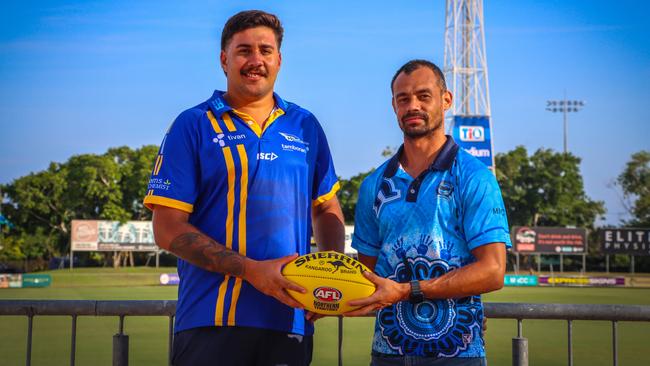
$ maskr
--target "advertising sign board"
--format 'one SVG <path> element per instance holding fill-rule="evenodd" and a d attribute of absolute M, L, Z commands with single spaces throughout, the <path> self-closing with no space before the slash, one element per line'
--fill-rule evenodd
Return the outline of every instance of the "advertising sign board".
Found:
<path fill-rule="evenodd" d="M 122 225 L 117 221 L 87 220 L 72 220 L 71 247 L 73 251 L 159 251 L 154 241 L 152 223 L 149 221 L 129 221 Z"/>
<path fill-rule="evenodd" d="M 616 287 L 625 286 L 625 277 L 597 277 L 553 276 L 539 276 L 539 286 L 551 286 L 596 287 Z"/>
<path fill-rule="evenodd" d="M 617 228 L 615 229 L 604 229 L 600 230 L 600 243 L 602 251 L 606 254 L 623 254 L 645 256 L 650 255 L 650 229 L 634 228 Z"/>
<path fill-rule="evenodd" d="M 488 116 L 453 116 L 453 125 L 452 136 L 458 145 L 463 148 L 472 155 L 477 158 L 490 168 L 493 168 L 493 161 L 490 126 L 490 120 Z"/>
<path fill-rule="evenodd" d="M 504 280 L 504 286 L 538 286 L 538 277 L 534 275 L 505 275 Z"/>
<path fill-rule="evenodd" d="M 554 254 L 581 254 L 586 253 L 587 243 L 587 236 L 586 229 L 582 228 L 546 227 L 530 227 L 514 226 L 511 231 L 512 239 L 514 246 L 514 251 L 523 254 L 529 253 Z"/>

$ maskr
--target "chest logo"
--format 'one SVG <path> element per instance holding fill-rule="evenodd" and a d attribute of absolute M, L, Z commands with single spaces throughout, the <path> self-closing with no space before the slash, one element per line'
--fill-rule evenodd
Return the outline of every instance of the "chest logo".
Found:
<path fill-rule="evenodd" d="M 273 152 L 266 153 L 262 152 L 261 152 L 257 154 L 257 159 L 259 160 L 263 160 L 272 161 L 278 158 L 278 155 Z"/>
<path fill-rule="evenodd" d="M 297 143 L 299 143 L 308 146 L 309 144 L 301 139 L 301 138 L 295 135 L 290 134 L 282 132 L 279 132 L 279 134 L 285 138 L 288 142 Z"/>
<path fill-rule="evenodd" d="M 396 188 L 392 179 L 387 178 L 383 178 L 381 185 L 374 202 L 373 208 L 376 215 L 378 218 L 384 204 L 394 201 L 401 198 L 401 192 Z"/>

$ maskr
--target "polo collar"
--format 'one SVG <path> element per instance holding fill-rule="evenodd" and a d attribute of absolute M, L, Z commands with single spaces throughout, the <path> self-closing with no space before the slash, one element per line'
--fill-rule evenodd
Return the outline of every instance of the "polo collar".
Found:
<path fill-rule="evenodd" d="M 427 171 L 444 171 L 450 169 L 457 154 L 459 146 L 455 142 L 451 135 L 446 135 L 447 138 L 436 158 L 432 163 Z M 403 143 L 394 156 L 390 160 L 384 172 L 383 177 L 390 178 L 395 175 L 400 165 L 400 158 L 403 152 Z"/>
<path fill-rule="evenodd" d="M 229 111 L 234 110 L 226 101 L 223 95 L 226 93 L 223 91 L 215 90 L 212 96 L 208 102 L 210 108 L 215 116 L 220 116 L 224 113 Z M 275 103 L 275 107 L 285 113 L 287 108 L 287 103 L 275 93 L 273 93 Z"/>

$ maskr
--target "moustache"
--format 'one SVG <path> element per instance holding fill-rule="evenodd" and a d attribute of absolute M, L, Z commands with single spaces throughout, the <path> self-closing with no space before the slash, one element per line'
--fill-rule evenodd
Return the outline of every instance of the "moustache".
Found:
<path fill-rule="evenodd" d="M 258 66 L 250 66 L 245 68 L 240 71 L 240 74 L 243 75 L 250 73 L 255 73 L 260 75 L 264 77 L 268 76 L 267 75 L 266 71 L 262 68 Z"/>
<path fill-rule="evenodd" d="M 420 118 L 427 122 L 429 121 L 429 115 L 423 112 L 410 112 L 408 113 L 402 117 L 401 121 L 404 123 L 406 119 L 414 117 Z"/>

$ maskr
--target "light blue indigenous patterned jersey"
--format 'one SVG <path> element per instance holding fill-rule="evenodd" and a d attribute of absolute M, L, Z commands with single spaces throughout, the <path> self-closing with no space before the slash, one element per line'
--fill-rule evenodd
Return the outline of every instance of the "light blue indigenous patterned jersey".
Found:
<path fill-rule="evenodd" d="M 360 188 L 352 246 L 365 255 L 377 257 L 375 272 L 379 275 L 404 284 L 412 279 L 425 280 L 438 277 L 476 261 L 471 251 L 479 246 L 496 242 L 510 243 L 507 219 L 499 187 L 493 174 L 478 160 L 460 148 L 448 135 L 447 140 L 431 167 L 414 180 L 400 167 L 399 160 L 402 150 L 365 179 Z M 484 344 L 481 334 L 483 312 L 480 295 L 457 299 L 429 299 L 414 305 L 407 301 L 397 303 L 380 311 L 377 316 L 373 344 L 373 351 L 385 354 L 448 357 L 485 357 Z"/>
<path fill-rule="evenodd" d="M 309 252 L 312 207 L 333 197 L 339 187 L 326 138 L 316 118 L 308 111 L 275 95 L 275 108 L 267 120 L 263 130 L 247 115 L 231 108 L 223 97 L 223 92 L 217 91 L 209 100 L 180 114 L 169 129 L 160 147 L 144 202 L 146 206 L 161 205 L 189 212 L 189 222 L 221 244 L 255 260 L 273 259 L 294 253 L 305 254 Z M 207 271 L 179 259 L 178 266 L 180 281 L 176 314 L 176 331 L 203 326 L 242 326 L 270 329 L 299 334 L 313 334 L 313 326 L 304 320 L 304 311 L 291 308 L 260 292 L 247 282 L 237 278 Z"/>

